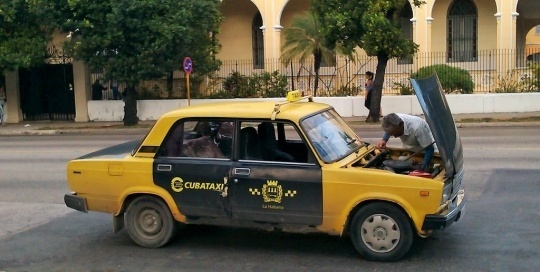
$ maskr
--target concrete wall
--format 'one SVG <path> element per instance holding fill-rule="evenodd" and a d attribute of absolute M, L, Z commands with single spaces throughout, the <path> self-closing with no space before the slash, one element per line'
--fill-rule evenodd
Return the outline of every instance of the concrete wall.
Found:
<path fill-rule="evenodd" d="M 493 94 L 447 95 L 446 98 L 451 110 L 453 114 L 476 113 L 526 112 L 535 112 L 540 111 L 540 93 L 521 93 L 519 94 Z M 91 121 L 122 121 L 124 114 L 124 102 L 120 100 L 114 100 L 110 101 L 88 101 L 88 116 Z M 342 117 L 362 116 L 366 116 L 368 112 L 364 105 L 364 98 L 360 96 L 355 96 L 351 97 L 315 97 L 313 101 L 326 103 L 334 107 Z M 183 99 L 176 100 L 142 100 L 138 101 L 138 116 L 140 120 L 156 120 L 163 114 L 167 112 L 178 108 L 187 106 L 187 100 Z M 382 101 L 382 108 L 383 114 L 397 112 L 418 115 L 422 114 L 422 111 L 417 100 L 416 96 L 383 96 Z M 221 102 L 235 100 L 235 99 L 194 99 L 190 100 L 190 105 L 212 102 Z M 282 101 L 283 99 L 278 98 L 262 99 L 263 100 Z M 245 99 L 236 99 L 237 100 L 247 100 Z"/>

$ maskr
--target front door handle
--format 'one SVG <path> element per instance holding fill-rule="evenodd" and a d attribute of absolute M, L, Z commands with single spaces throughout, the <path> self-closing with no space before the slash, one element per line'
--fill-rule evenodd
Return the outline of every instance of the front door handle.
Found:
<path fill-rule="evenodd" d="M 157 167 L 157 171 L 170 171 L 172 170 L 172 166 L 169 164 L 158 164 Z"/>
<path fill-rule="evenodd" d="M 250 169 L 248 168 L 235 168 L 234 173 L 236 175 L 243 175 L 247 176 L 250 175 Z"/>

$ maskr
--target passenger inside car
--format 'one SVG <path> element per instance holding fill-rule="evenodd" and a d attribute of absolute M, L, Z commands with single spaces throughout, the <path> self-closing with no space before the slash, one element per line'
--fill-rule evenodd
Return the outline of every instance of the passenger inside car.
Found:
<path fill-rule="evenodd" d="M 271 122 L 263 122 L 258 125 L 258 137 L 260 144 L 261 148 L 261 152 L 265 160 L 274 161 L 295 162 L 295 158 L 289 154 L 279 149 L 276 138 L 274 126 Z"/>
<path fill-rule="evenodd" d="M 247 160 L 262 160 L 262 156 L 260 150 L 260 144 L 258 139 L 257 130 L 253 127 L 243 127 L 240 132 L 240 140 L 239 153 L 240 159 Z"/>
<path fill-rule="evenodd" d="M 194 121 L 179 122 L 173 129 L 166 141 L 166 144 L 160 152 L 161 156 L 174 157 L 187 157 L 210 158 L 230 158 L 232 143 L 232 137 L 228 135 L 221 135 L 219 131 L 221 127 L 222 122 Z M 232 123 L 227 122 L 222 123 L 228 123 L 225 130 L 227 131 L 231 130 Z"/>
<path fill-rule="evenodd" d="M 221 151 L 219 147 L 215 143 L 211 136 L 203 136 L 195 139 L 185 140 L 183 144 L 183 151 L 182 153 L 183 157 L 190 157 L 211 158 L 227 158 Z"/>

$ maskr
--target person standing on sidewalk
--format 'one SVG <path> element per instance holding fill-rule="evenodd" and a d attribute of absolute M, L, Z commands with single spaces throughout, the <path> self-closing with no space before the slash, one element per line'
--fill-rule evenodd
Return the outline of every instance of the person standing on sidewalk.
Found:
<path fill-rule="evenodd" d="M 111 84 L 111 87 L 113 95 L 113 100 L 121 100 L 121 94 L 119 93 L 118 82 L 115 80 L 113 80 Z"/>
<path fill-rule="evenodd" d="M 101 83 L 99 79 L 96 79 L 94 83 L 92 85 L 92 100 L 102 100 L 103 96 L 103 92 L 102 91 L 107 89 Z"/>
<path fill-rule="evenodd" d="M 364 106 L 370 111 L 372 93 L 373 87 L 373 82 L 374 76 L 373 72 L 369 71 L 368 71 L 366 72 L 365 73 L 365 80 L 366 78 L 365 87 L 365 99 Z"/>
<path fill-rule="evenodd" d="M 6 98 L 5 99 L 5 94 L 4 87 L 0 87 L 0 123 L 1 125 L 5 125 L 4 116 L 4 105 Z"/>
<path fill-rule="evenodd" d="M 369 112 L 371 105 L 372 98 L 374 79 L 374 73 L 368 70 L 365 74 L 366 81 L 365 86 L 365 100 L 364 105 L 368 110 Z M 381 107 L 379 114 L 381 118 L 382 116 L 382 108 Z M 369 117 L 369 115 L 366 119 L 367 122 Z"/>

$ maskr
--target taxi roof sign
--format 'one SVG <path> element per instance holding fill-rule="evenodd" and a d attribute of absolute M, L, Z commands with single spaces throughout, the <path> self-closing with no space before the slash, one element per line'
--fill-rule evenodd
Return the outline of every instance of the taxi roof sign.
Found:
<path fill-rule="evenodd" d="M 298 90 L 293 90 L 295 91 L 290 91 L 287 93 L 286 100 L 289 102 L 294 102 L 298 101 L 302 99 L 302 95 L 300 91 Z"/>
<path fill-rule="evenodd" d="M 276 116 L 280 111 L 280 106 L 284 104 L 297 102 L 299 101 L 307 98 L 309 102 L 313 102 L 313 100 L 312 96 L 305 96 L 303 97 L 301 92 L 298 90 L 288 91 L 286 98 L 286 102 L 284 102 L 276 103 L 273 111 L 271 119 L 275 121 Z"/>

